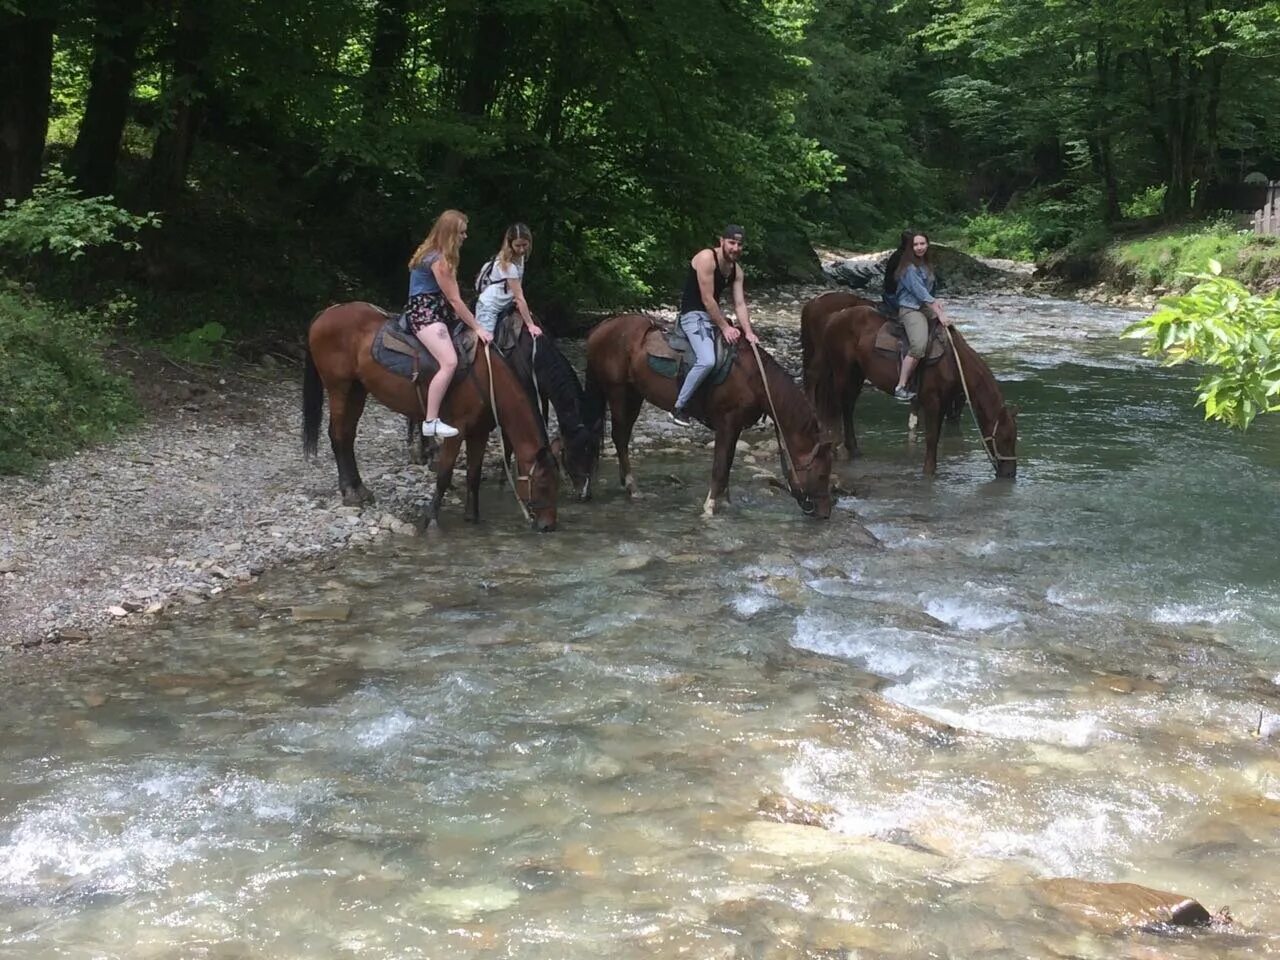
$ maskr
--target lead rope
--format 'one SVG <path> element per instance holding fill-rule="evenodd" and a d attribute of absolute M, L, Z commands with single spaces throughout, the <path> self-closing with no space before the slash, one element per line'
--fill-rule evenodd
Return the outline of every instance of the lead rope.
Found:
<path fill-rule="evenodd" d="M 990 438 L 984 434 L 983 430 L 977 419 L 976 410 L 972 402 L 958 351 L 949 325 L 944 325 L 947 335 L 959 373 L 967 404 L 970 410 L 975 426 L 982 441 L 983 449 L 993 467 L 998 469 L 999 460 L 1015 460 L 1016 458 L 1008 457 L 1001 455 L 997 451 L 993 452 L 995 445 L 995 434 L 998 427 L 998 420 Z"/>
<path fill-rule="evenodd" d="M 541 396 L 538 380 L 536 361 L 538 349 L 538 342 L 540 338 L 531 336 L 532 342 L 531 367 L 531 374 L 537 405 L 536 410 L 539 417 L 543 417 L 543 402 Z M 544 426 L 546 426 L 546 421 L 544 417 Z"/>
<path fill-rule="evenodd" d="M 516 484 L 507 461 L 507 454 L 504 434 L 501 427 L 494 389 L 494 380 L 492 362 L 490 351 L 490 345 L 487 341 L 484 345 L 488 370 L 489 392 L 491 404 L 491 408 L 500 439 L 503 466 L 515 498 L 522 514 L 526 522 L 532 522 L 533 518 L 529 510 L 519 496 Z M 529 479 L 531 487 L 531 477 L 522 477 L 518 479 Z M 536 460 L 533 467 L 536 469 Z"/>
<path fill-rule="evenodd" d="M 780 427 L 769 385 L 767 376 L 757 344 L 749 341 L 761 375 L 770 409 L 771 418 L 779 444 L 779 450 L 782 469 L 788 488 L 794 490 L 791 479 L 794 469 L 795 460 L 790 451 Z"/>

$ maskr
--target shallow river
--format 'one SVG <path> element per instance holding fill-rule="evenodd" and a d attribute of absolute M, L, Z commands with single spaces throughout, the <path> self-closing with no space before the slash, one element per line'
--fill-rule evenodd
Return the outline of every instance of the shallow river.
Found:
<path fill-rule="evenodd" d="M 879 394 L 864 396 L 862 461 L 838 469 L 855 493 L 822 525 L 737 466 L 734 506 L 711 522 L 700 519 L 711 454 L 650 414 L 635 466 L 647 500 L 626 503 L 607 459 L 596 503 L 563 506 L 559 533 L 524 534 L 503 491 L 487 481 L 485 523 L 469 529 L 451 504 L 441 531 L 269 575 L 249 588 L 120 641 L 56 660 L 7 656 L 0 722 L 0 958 L 641 958 L 1210 957 L 1280 953 L 1280 586 L 1280 428 L 1264 421 L 1242 438 L 1200 420 L 1189 374 L 1156 368 L 1114 335 L 1133 315 L 1073 304 L 1006 297 L 954 310 L 1022 410 L 1019 479 L 996 483 L 968 424 L 946 432 L 936 481 L 920 477 L 921 449 L 905 441 L 903 408 Z M 1132 928 L 1064 906 L 1048 878 L 1135 882 L 1232 909 L 1233 927 L 1195 932 Z M 350 603 L 347 622 L 295 622 L 291 606 Z M 774 308 L 773 343 L 793 343 L 795 307 Z M 823 827 L 779 823 L 766 815 L 785 804 Z"/>

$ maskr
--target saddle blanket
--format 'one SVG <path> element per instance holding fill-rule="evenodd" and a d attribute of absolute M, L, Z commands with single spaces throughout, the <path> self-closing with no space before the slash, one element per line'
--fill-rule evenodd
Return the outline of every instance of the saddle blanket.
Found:
<path fill-rule="evenodd" d="M 874 346 L 877 351 L 887 353 L 899 358 L 907 354 L 908 342 L 905 330 L 900 321 L 887 319 L 878 329 Z M 930 328 L 930 335 L 922 365 L 927 366 L 937 363 L 948 350 L 948 341 L 940 323 L 932 322 Z"/>
<path fill-rule="evenodd" d="M 431 355 L 412 334 L 406 331 L 402 315 L 392 315 L 388 313 L 386 321 L 374 337 L 371 349 L 372 358 L 390 372 L 412 380 L 416 374 L 419 379 L 428 380 L 438 369 L 438 365 Z M 453 382 L 458 381 L 475 361 L 477 342 L 474 332 L 463 324 L 451 335 L 459 359 Z"/>
<path fill-rule="evenodd" d="M 681 383 L 696 361 L 696 357 L 686 335 L 678 325 L 667 326 L 655 320 L 643 343 L 649 367 L 660 375 L 672 378 Z M 720 385 L 727 378 L 737 351 L 737 345 L 728 345 L 718 333 L 713 337 L 716 347 L 716 361 L 706 381 L 714 385 Z"/>

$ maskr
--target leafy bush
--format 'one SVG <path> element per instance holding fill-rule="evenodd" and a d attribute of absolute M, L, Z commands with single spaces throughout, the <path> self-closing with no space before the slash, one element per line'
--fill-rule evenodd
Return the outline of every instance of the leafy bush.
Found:
<path fill-rule="evenodd" d="M 54 254 L 76 259 L 83 256 L 87 248 L 119 242 L 127 250 L 140 249 L 136 234 L 146 226 L 160 226 L 156 213 L 137 216 L 115 205 L 109 197 L 82 197 L 69 180 L 58 168 L 51 166 L 28 199 L 20 202 L 8 198 L 0 215 L 0 247 L 20 256 L 32 256 L 46 249 Z"/>
<path fill-rule="evenodd" d="M 1275 293 L 1265 297 L 1253 295 L 1238 282 L 1222 275 L 1222 264 L 1210 260 L 1210 274 L 1196 274 L 1197 284 L 1188 294 L 1166 298 L 1160 311 L 1124 330 L 1123 336 L 1147 341 L 1146 353 L 1159 357 L 1166 366 L 1195 361 L 1210 368 L 1200 380 L 1197 402 L 1204 406 L 1206 419 L 1215 419 L 1243 431 L 1258 414 L 1280 410 L 1280 300 Z"/>
<path fill-rule="evenodd" d="M 225 338 L 227 331 L 224 325 L 216 321 L 209 321 L 192 330 L 179 334 L 160 343 L 160 347 L 163 351 L 176 359 L 197 363 L 208 363 L 225 355 L 228 344 Z"/>
<path fill-rule="evenodd" d="M 1130 220 L 1139 220 L 1156 216 L 1162 213 L 1165 194 L 1167 187 L 1163 184 L 1149 186 L 1135 194 L 1126 202 L 1121 204 L 1120 209 L 1123 217 Z"/>
<path fill-rule="evenodd" d="M 960 230 L 962 243 L 969 252 L 982 256 L 999 257 L 1025 261 L 1038 259 L 1052 251 L 1060 249 L 1097 248 L 1104 242 L 1105 231 L 1099 215 L 1100 197 L 1095 187 L 1081 186 L 1064 195 L 1048 192 L 1028 196 L 1019 203 L 997 213 L 985 208 L 965 220 Z"/>
<path fill-rule="evenodd" d="M 138 412 L 126 382 L 106 372 L 96 340 L 98 322 L 83 314 L 59 312 L 8 283 L 0 287 L 0 474 L 30 471 L 38 460 L 65 454 L 83 443 L 96 439 L 135 419 Z"/>

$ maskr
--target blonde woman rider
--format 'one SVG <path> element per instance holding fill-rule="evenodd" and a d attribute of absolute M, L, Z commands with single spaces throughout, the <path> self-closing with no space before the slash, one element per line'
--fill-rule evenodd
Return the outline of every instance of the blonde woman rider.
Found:
<path fill-rule="evenodd" d="M 425 406 L 425 419 L 421 429 L 424 437 L 454 437 L 459 430 L 439 419 L 440 406 L 456 369 L 457 359 L 451 336 L 460 320 L 472 328 L 482 343 L 489 343 L 493 336 L 477 323 L 475 317 L 462 298 L 456 277 L 460 248 L 467 235 L 467 217 L 459 211 L 450 209 L 439 215 L 428 234 L 409 260 L 409 297 L 405 312 L 406 321 L 417 338 L 437 362 L 439 368 L 428 385 Z"/>

